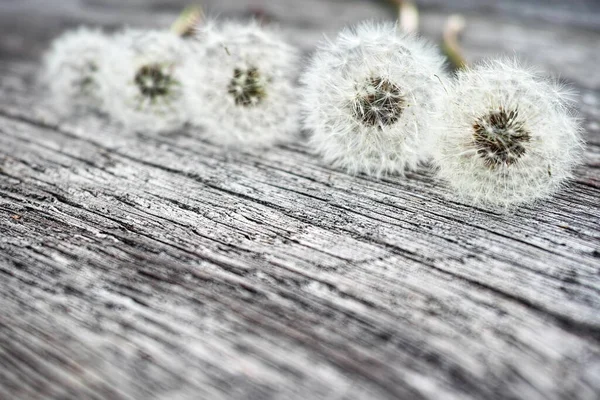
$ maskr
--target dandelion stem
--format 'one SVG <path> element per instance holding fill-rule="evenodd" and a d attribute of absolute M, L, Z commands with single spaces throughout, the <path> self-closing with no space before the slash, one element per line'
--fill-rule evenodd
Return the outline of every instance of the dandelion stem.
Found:
<path fill-rule="evenodd" d="M 454 14 L 449 17 L 444 30 L 443 37 L 442 50 L 448 58 L 453 68 L 457 70 L 466 68 L 468 64 L 463 55 L 463 52 L 460 46 L 459 37 L 465 27 L 466 23 L 464 18 L 462 15 Z"/>
<path fill-rule="evenodd" d="M 417 33 L 419 26 L 419 15 L 418 8 L 413 0 L 390 0 L 397 6 L 398 12 L 398 26 L 404 31 L 410 33 Z"/>
<path fill-rule="evenodd" d="M 171 27 L 171 31 L 182 37 L 188 37 L 193 35 L 195 28 L 204 18 L 204 13 L 201 6 L 189 6 L 184 9 L 180 15 Z"/>

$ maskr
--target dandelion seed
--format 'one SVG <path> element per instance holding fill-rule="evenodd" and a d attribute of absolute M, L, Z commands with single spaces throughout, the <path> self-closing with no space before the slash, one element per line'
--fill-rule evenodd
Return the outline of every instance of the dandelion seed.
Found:
<path fill-rule="evenodd" d="M 181 67 L 189 48 L 178 36 L 170 32 L 127 30 L 115 36 L 115 46 L 105 58 L 100 76 L 100 80 L 105 109 L 113 118 L 132 130 L 156 132 L 180 128 L 186 121 L 185 103 L 182 88 L 186 81 L 181 73 Z"/>
<path fill-rule="evenodd" d="M 186 64 L 184 75 L 195 78 L 184 88 L 188 104 L 188 112 L 192 123 L 204 127 L 209 140 L 222 145 L 234 147 L 265 147 L 285 140 L 298 131 L 297 91 L 294 85 L 299 57 L 298 50 L 278 38 L 279 34 L 256 23 L 243 24 L 234 22 L 227 22 L 219 26 L 209 24 L 197 30 L 198 47 L 197 52 L 202 53 Z"/>
<path fill-rule="evenodd" d="M 443 58 L 429 43 L 412 35 L 400 32 L 394 24 L 363 23 L 352 29 L 347 29 L 340 33 L 335 41 L 323 43 L 314 56 L 310 65 L 302 77 L 302 111 L 304 127 L 311 132 L 311 144 L 322 154 L 326 161 L 354 173 L 362 172 L 379 176 L 386 173 L 402 173 L 407 169 L 414 169 L 419 162 L 428 158 L 427 138 L 434 114 L 435 98 L 444 89 L 439 80 L 443 73 Z"/>
<path fill-rule="evenodd" d="M 79 107 L 93 109 L 99 108 L 101 104 L 101 97 L 99 91 L 98 73 L 102 58 L 106 53 L 111 44 L 109 38 L 100 30 L 81 27 L 76 30 L 65 33 L 53 42 L 50 49 L 44 57 L 43 68 L 41 79 L 43 84 L 48 87 L 52 97 L 52 104 L 62 113 L 68 113 Z"/>
<path fill-rule="evenodd" d="M 579 160 L 582 142 L 580 125 L 572 111 L 568 93 L 555 83 L 541 77 L 538 73 L 522 68 L 517 62 L 498 60 L 459 72 L 457 80 L 440 99 L 438 135 L 433 156 L 439 166 L 439 175 L 450 183 L 457 193 L 473 202 L 509 207 L 547 197 L 557 191 L 570 176 L 573 168 Z"/>

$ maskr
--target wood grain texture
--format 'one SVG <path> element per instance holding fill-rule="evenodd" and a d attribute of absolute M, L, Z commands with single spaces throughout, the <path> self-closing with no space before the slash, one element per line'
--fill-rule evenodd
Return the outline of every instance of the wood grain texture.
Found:
<path fill-rule="evenodd" d="M 473 7 L 469 1 L 424 1 L 423 31 L 434 40 L 448 11 L 466 10 L 469 24 L 463 39 L 469 60 L 512 52 L 573 84 L 581 93 L 579 104 L 588 143 L 583 164 L 568 188 L 553 199 L 506 214 L 461 204 L 426 167 L 403 178 L 353 177 L 324 165 L 299 136 L 296 142 L 267 151 L 230 154 L 203 139 L 201 131 L 187 130 L 166 135 L 130 134 L 96 116 L 61 119 L 54 115 L 34 85 L 40 53 L 61 30 L 82 23 L 97 23 L 113 28 L 125 22 L 141 26 L 167 26 L 185 1 L 66 0 L 62 1 L 0 1 L 0 399 L 597 399 L 600 395 L 600 96 L 600 32 L 592 17 L 600 13 L 596 2 L 576 1 L 560 24 L 548 24 L 549 18 L 559 18 L 565 3 L 549 2 L 538 15 L 527 12 L 540 3 L 532 1 Z M 235 18 L 247 15 L 250 7 L 262 7 L 307 54 L 324 32 L 332 36 L 342 25 L 366 18 L 389 18 L 393 15 L 384 3 L 354 0 L 256 1 L 206 1 L 210 11 Z"/>

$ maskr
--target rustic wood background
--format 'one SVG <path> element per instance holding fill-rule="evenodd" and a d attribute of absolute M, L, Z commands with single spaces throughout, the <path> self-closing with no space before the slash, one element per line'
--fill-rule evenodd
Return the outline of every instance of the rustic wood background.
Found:
<path fill-rule="evenodd" d="M 470 61 L 497 54 L 515 54 L 572 84 L 580 93 L 579 103 L 588 142 L 583 163 L 570 187 L 552 200 L 504 214 L 455 202 L 451 192 L 425 169 L 401 178 L 374 179 L 350 176 L 323 164 L 301 140 L 266 152 L 227 154 L 191 130 L 168 135 L 130 135 L 96 117 L 61 120 L 51 112 L 34 84 L 41 53 L 62 30 L 84 23 L 107 26 L 168 26 L 187 0 L 0 0 L 0 399 L 22 399 L 599 399 L 600 387 L 600 3 L 590 0 L 562 1 L 422 0 L 423 34 L 437 40 L 447 13 L 460 11 L 469 19 L 463 42 Z M 308 53 L 324 32 L 330 36 L 343 26 L 366 18 L 393 19 L 393 9 L 383 1 L 349 0 L 204 0 L 208 12 L 226 17 L 245 17 L 260 9 Z"/>

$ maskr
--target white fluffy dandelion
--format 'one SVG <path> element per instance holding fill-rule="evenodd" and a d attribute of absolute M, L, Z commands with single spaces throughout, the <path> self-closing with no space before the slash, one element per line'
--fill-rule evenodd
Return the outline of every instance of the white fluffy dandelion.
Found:
<path fill-rule="evenodd" d="M 265 147 L 285 140 L 290 135 L 298 131 L 297 89 L 293 86 L 298 73 L 299 54 L 296 49 L 279 38 L 280 34 L 253 22 L 244 24 L 233 22 L 226 22 L 218 27 L 210 23 L 196 33 L 201 53 L 186 63 L 185 74 L 191 81 L 184 88 L 187 100 L 190 120 L 193 124 L 204 127 L 209 140 L 222 145 L 238 147 Z"/>
<path fill-rule="evenodd" d="M 543 78 L 536 72 L 522 68 L 517 62 L 499 60 L 461 71 L 444 96 L 440 97 L 440 125 L 434 155 L 439 168 L 439 175 L 448 181 L 458 194 L 474 202 L 508 207 L 546 197 L 556 192 L 570 175 L 579 158 L 582 142 L 579 122 L 572 112 L 569 93 L 554 82 Z"/>
<path fill-rule="evenodd" d="M 115 45 L 104 59 L 99 78 L 105 111 L 113 118 L 132 130 L 157 132 L 176 129 L 182 126 L 186 121 L 185 103 L 183 93 L 184 80 L 181 69 L 189 47 L 176 34 L 164 31 L 127 30 L 115 36 Z"/>
<path fill-rule="evenodd" d="M 83 27 L 67 32 L 54 40 L 49 50 L 44 57 L 41 79 L 43 84 L 49 89 L 53 105 L 62 113 L 68 113 L 77 107 L 81 107 L 94 109 L 100 107 L 101 100 L 98 77 L 101 61 L 111 44 L 110 40 L 101 30 Z"/>
<path fill-rule="evenodd" d="M 402 32 L 393 24 L 362 23 L 355 28 L 342 31 L 335 41 L 322 43 L 301 79 L 303 86 L 302 110 L 304 127 L 312 133 L 311 142 L 327 161 L 352 173 L 363 172 L 379 176 L 384 173 L 403 173 L 407 168 L 412 169 L 429 154 L 425 145 L 434 114 L 435 99 L 443 88 L 441 82 L 444 60 L 434 47 L 422 39 Z"/>

